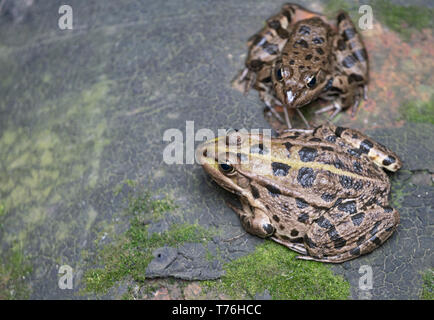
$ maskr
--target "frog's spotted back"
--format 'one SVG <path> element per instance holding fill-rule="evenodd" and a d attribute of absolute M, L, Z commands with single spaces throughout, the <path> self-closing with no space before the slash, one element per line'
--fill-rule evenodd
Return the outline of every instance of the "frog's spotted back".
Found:
<path fill-rule="evenodd" d="M 399 222 L 399 213 L 388 205 L 388 196 L 390 189 L 390 182 L 382 167 L 395 171 L 401 166 L 401 162 L 394 153 L 356 130 L 330 125 L 324 125 L 311 130 L 294 129 L 268 141 L 260 134 L 233 133 L 202 144 L 198 150 L 199 159 L 205 170 L 215 182 L 227 190 L 239 196 L 243 209 L 231 206 L 239 216 L 244 227 L 248 232 L 263 237 L 268 237 L 302 254 L 301 259 L 338 263 L 355 258 L 373 250 L 383 243 L 395 230 Z"/>

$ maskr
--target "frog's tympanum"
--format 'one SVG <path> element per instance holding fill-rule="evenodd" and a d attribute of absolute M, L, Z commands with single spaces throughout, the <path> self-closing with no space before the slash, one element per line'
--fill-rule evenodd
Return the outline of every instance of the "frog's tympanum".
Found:
<path fill-rule="evenodd" d="M 279 13 L 269 18 L 264 28 L 249 39 L 248 44 L 248 54 L 244 68 L 232 83 L 234 87 L 245 93 L 252 87 L 258 91 L 261 98 L 276 117 L 283 121 L 279 114 L 275 111 L 274 106 L 281 105 L 283 109 L 287 126 L 291 128 L 287 108 L 295 109 L 308 127 L 309 125 L 298 108 L 303 106 L 319 98 L 331 101 L 329 105 L 317 111 L 319 113 L 334 110 L 331 119 L 340 111 L 351 107 L 353 116 L 362 97 L 366 100 L 368 77 L 368 62 L 366 49 L 360 36 L 346 12 L 342 11 L 338 13 L 335 26 L 327 22 L 326 18 L 320 14 L 314 13 L 294 4 L 285 4 Z"/>
<path fill-rule="evenodd" d="M 383 170 L 396 171 L 401 167 L 401 162 L 395 153 L 356 130 L 334 126 L 330 124 L 311 129 L 292 129 L 274 139 L 260 134 L 251 134 L 232 131 L 226 135 L 204 143 L 197 149 L 197 156 L 204 169 L 218 185 L 239 196 L 242 208 L 229 204 L 238 215 L 244 228 L 250 233 L 265 238 L 270 238 L 301 254 L 300 259 L 337 263 L 352 259 L 372 251 L 386 241 L 396 229 L 399 222 L 399 213 L 388 204 L 390 185 L 388 177 Z"/>

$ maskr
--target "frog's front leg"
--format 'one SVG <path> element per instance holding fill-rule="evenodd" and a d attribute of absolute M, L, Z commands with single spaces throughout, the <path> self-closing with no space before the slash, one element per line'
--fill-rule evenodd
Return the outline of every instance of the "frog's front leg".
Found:
<path fill-rule="evenodd" d="M 382 167 L 390 171 L 394 172 L 402 167 L 402 163 L 398 156 L 392 151 L 383 145 L 375 141 L 371 138 L 357 130 L 343 127 L 335 126 L 329 123 L 329 124 L 317 127 L 313 132 L 314 136 L 336 144 L 340 148 L 345 149 L 342 151 L 352 153 L 356 155 L 365 155 L 372 161 L 380 167 Z M 343 148 L 340 146 L 338 139 L 342 139 L 340 141 L 345 143 Z"/>
<path fill-rule="evenodd" d="M 262 238 L 270 237 L 276 231 L 271 222 L 269 218 L 261 209 L 255 208 L 252 211 L 250 206 L 247 200 L 241 199 L 242 209 L 239 208 L 228 202 L 227 204 L 239 217 L 242 225 L 245 230 L 251 234 L 256 235 Z"/>

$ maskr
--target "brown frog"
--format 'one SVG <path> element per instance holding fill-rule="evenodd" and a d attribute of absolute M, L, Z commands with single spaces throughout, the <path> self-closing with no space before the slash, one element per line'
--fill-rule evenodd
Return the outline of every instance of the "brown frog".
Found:
<path fill-rule="evenodd" d="M 295 4 L 285 4 L 278 14 L 267 19 L 266 26 L 259 32 L 250 38 L 248 42 L 248 55 L 245 63 L 246 67 L 239 74 L 232 83 L 234 87 L 245 93 L 252 87 L 258 91 L 260 97 L 276 117 L 283 122 L 282 118 L 275 110 L 274 106 L 283 106 L 286 125 L 291 128 L 287 108 L 295 109 L 308 128 L 308 123 L 299 109 L 300 108 L 319 98 L 329 100 L 331 104 L 317 111 L 317 114 L 333 110 L 331 118 L 335 117 L 341 110 L 352 108 L 353 116 L 363 96 L 365 100 L 367 95 L 368 71 L 368 58 L 366 50 L 360 35 L 357 31 L 347 13 L 343 10 L 337 14 L 337 27 L 330 25 L 324 16 L 310 11 Z"/>
<path fill-rule="evenodd" d="M 401 162 L 395 153 L 356 130 L 328 125 L 322 125 L 313 130 L 292 129 L 276 138 L 267 137 L 260 134 L 250 134 L 232 131 L 226 135 L 204 143 L 197 148 L 197 156 L 204 169 L 218 185 L 239 196 L 242 208 L 229 204 L 238 215 L 244 228 L 250 233 L 264 238 L 269 237 L 275 241 L 301 254 L 300 259 L 337 263 L 349 260 L 370 252 L 386 241 L 396 229 L 399 222 L 399 213 L 388 204 L 390 185 L 388 177 L 382 168 L 395 172 L 402 166 Z"/>

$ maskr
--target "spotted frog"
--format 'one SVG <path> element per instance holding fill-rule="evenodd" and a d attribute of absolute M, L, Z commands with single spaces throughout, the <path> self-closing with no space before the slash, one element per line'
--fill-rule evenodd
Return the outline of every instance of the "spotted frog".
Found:
<path fill-rule="evenodd" d="M 386 241 L 396 229 L 399 222 L 399 213 L 387 203 L 390 190 L 390 182 L 383 168 L 392 171 L 397 171 L 402 165 L 396 154 L 358 131 L 329 124 L 312 129 L 293 129 L 275 138 L 268 137 L 261 134 L 251 134 L 233 131 L 226 135 L 204 143 L 197 148 L 197 156 L 205 170 L 217 184 L 239 197 L 242 207 L 227 203 L 237 214 L 245 231 L 263 238 L 269 238 L 301 254 L 300 259 L 334 263 L 340 263 L 370 252 Z"/>
<path fill-rule="evenodd" d="M 343 110 L 351 107 L 353 116 L 362 98 L 367 99 L 368 67 L 368 56 L 361 37 L 354 26 L 346 11 L 340 11 L 337 16 L 336 27 L 329 23 L 325 17 L 294 4 L 285 4 L 279 13 L 267 19 L 265 27 L 248 40 L 248 55 L 245 63 L 245 67 L 233 81 L 233 86 L 246 94 L 251 87 L 257 90 L 261 99 L 277 118 L 291 127 L 287 109 L 295 109 L 308 128 L 310 126 L 299 109 L 300 108 L 319 98 L 330 101 L 330 105 L 318 110 L 317 114 L 334 110 L 331 119 Z M 285 120 L 275 111 L 275 106 L 283 106 Z"/>

